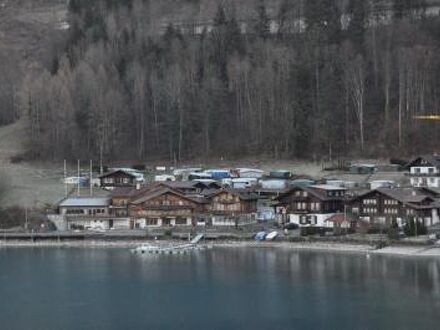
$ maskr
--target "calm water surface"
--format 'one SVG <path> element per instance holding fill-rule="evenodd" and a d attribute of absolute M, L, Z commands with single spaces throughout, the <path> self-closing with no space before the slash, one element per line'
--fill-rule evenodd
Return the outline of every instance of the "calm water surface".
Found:
<path fill-rule="evenodd" d="M 133 256 L 125 249 L 43 249 L 0 249 L 0 329 L 259 329 L 440 329 L 440 259 L 422 259 L 374 256 L 368 259 L 361 255 L 302 252 L 278 249 L 243 249 L 221 248 L 180 256 Z"/>

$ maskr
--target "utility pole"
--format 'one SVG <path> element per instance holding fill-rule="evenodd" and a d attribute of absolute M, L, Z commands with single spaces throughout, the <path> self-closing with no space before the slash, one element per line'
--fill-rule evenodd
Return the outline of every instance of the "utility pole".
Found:
<path fill-rule="evenodd" d="M 25 230 L 27 233 L 28 229 L 28 210 L 26 205 L 25 210 Z"/>
<path fill-rule="evenodd" d="M 79 198 L 80 194 L 80 160 L 78 160 L 77 163 L 77 195 Z"/>
<path fill-rule="evenodd" d="M 66 199 L 68 194 L 67 177 L 67 166 L 66 159 L 64 159 L 64 182 L 65 194 Z"/>
<path fill-rule="evenodd" d="M 93 162 L 94 161 L 90 160 L 90 174 L 89 178 L 90 192 L 90 196 L 93 196 Z"/>
<path fill-rule="evenodd" d="M 100 149 L 100 175 L 101 175 L 105 174 L 103 172 L 103 164 L 102 159 L 103 149 L 101 144 Z"/>

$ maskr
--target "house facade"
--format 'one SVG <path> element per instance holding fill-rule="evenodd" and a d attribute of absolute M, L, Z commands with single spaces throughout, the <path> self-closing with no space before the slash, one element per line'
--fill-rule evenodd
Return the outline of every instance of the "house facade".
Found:
<path fill-rule="evenodd" d="M 242 191 L 240 192 L 235 190 L 225 189 L 221 189 L 216 192 L 207 196 L 208 202 L 205 208 L 205 212 L 208 216 L 208 224 L 215 226 L 237 226 L 251 223 L 256 220 L 257 206 L 257 198 L 255 195 Z"/>
<path fill-rule="evenodd" d="M 432 155 L 434 156 L 421 156 L 416 158 L 409 163 L 405 166 L 410 170 L 408 174 L 410 178 L 411 185 L 414 187 L 425 187 L 440 188 L 440 156 Z"/>
<path fill-rule="evenodd" d="M 190 226 L 195 224 L 197 220 L 197 215 L 203 211 L 204 205 L 204 200 L 199 200 L 188 197 L 174 190 L 167 188 L 160 188 L 151 190 L 136 196 L 129 204 L 128 210 L 129 216 L 132 222 L 132 227 L 140 229 L 151 227 L 163 227 L 186 226 Z"/>
<path fill-rule="evenodd" d="M 276 208 L 277 214 L 281 215 L 282 221 L 296 224 L 301 227 L 310 227 L 325 228 L 332 227 L 331 222 L 326 222 L 329 218 L 336 214 L 344 211 L 345 199 L 345 188 L 327 185 L 316 185 L 304 187 L 297 186 L 282 194 L 276 198 L 277 203 Z"/>
<path fill-rule="evenodd" d="M 135 187 L 138 182 L 138 176 L 133 173 L 128 172 L 123 170 L 116 170 L 111 172 L 103 174 L 104 175 L 99 176 L 100 182 L 100 187 L 107 189 L 114 189 L 118 187 Z"/>
<path fill-rule="evenodd" d="M 59 213 L 66 225 L 65 227 L 69 230 L 100 230 L 121 229 L 128 228 L 128 219 L 116 218 L 111 214 L 111 198 L 107 197 L 67 197 L 58 204 Z"/>
<path fill-rule="evenodd" d="M 422 222 L 427 226 L 431 226 L 439 223 L 438 203 L 436 199 L 436 194 L 426 189 L 420 188 L 396 188 L 392 189 L 380 188 L 375 190 L 367 192 L 354 198 L 347 203 L 347 210 L 352 216 L 364 221 L 373 226 L 389 226 L 395 221 L 399 226 L 403 226 L 410 218 Z"/>

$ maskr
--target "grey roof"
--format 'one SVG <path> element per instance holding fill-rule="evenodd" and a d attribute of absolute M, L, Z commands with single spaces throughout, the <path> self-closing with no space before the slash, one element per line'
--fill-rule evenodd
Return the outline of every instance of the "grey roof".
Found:
<path fill-rule="evenodd" d="M 111 199 L 107 197 L 68 197 L 60 202 L 58 205 L 60 207 L 79 207 L 83 206 L 90 207 L 105 207 L 110 205 Z"/>
<path fill-rule="evenodd" d="M 149 191 L 148 191 L 144 194 L 139 195 L 135 200 L 131 201 L 131 204 L 140 204 L 145 202 L 146 201 L 164 194 L 169 193 L 173 194 L 185 199 L 192 201 L 196 203 L 201 203 L 203 199 L 197 198 L 193 198 L 183 194 L 178 191 L 175 190 L 170 188 L 166 188 L 158 187 L 157 189 L 153 189 Z"/>
<path fill-rule="evenodd" d="M 376 190 L 390 197 L 400 201 L 404 203 L 419 203 L 421 202 L 427 198 L 433 198 L 428 195 L 429 194 L 424 193 L 420 190 L 415 188 L 397 188 L 393 189 L 387 188 L 379 188 Z"/>
<path fill-rule="evenodd" d="M 411 167 L 413 163 L 414 163 L 420 159 L 424 159 L 425 160 L 430 164 L 435 167 L 440 167 L 440 156 L 436 155 L 422 155 L 424 156 L 420 156 L 410 161 L 405 167 L 409 168 L 410 167 Z"/>
<path fill-rule="evenodd" d="M 404 204 L 413 208 L 424 208 L 428 209 L 435 208 L 439 207 L 438 202 L 428 193 L 424 192 L 424 190 L 420 188 L 378 188 L 378 189 L 370 191 L 364 194 L 356 196 L 352 200 L 363 197 L 375 192 L 378 192 L 389 197 L 398 201 L 403 204 Z M 428 199 L 430 203 L 425 205 L 420 203 Z"/>
<path fill-rule="evenodd" d="M 136 178 L 140 175 L 136 175 L 134 172 L 130 172 L 122 169 L 117 169 L 110 172 L 106 173 L 103 174 L 98 176 L 98 178 L 103 178 L 114 174 L 120 172 L 125 174 L 134 178 Z"/>
<path fill-rule="evenodd" d="M 92 196 L 90 196 L 90 187 L 80 187 L 79 191 L 80 191 L 79 197 L 109 197 L 111 194 L 111 192 L 107 190 L 97 187 L 92 187 Z M 75 187 L 76 188 L 72 188 L 68 195 L 70 196 L 68 197 L 77 197 L 78 189 Z"/>

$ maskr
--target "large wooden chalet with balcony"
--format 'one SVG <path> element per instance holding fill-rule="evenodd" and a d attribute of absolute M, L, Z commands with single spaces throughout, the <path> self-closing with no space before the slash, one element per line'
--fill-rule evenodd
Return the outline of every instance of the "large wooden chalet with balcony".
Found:
<path fill-rule="evenodd" d="M 158 227 L 189 226 L 196 225 L 197 216 L 204 211 L 205 199 L 201 198 L 195 198 L 189 197 L 177 191 L 167 188 L 159 187 L 140 194 L 130 201 L 128 208 L 128 212 L 131 220 L 135 228 Z"/>
<path fill-rule="evenodd" d="M 422 222 L 427 226 L 431 226 L 439 223 L 439 215 L 438 211 L 439 207 L 437 200 L 438 194 L 428 189 L 420 188 L 396 188 L 392 189 L 386 188 L 380 188 L 355 197 L 347 203 L 347 211 L 351 216 L 367 223 L 372 226 L 382 227 L 386 227 L 390 225 L 395 221 L 399 226 L 403 226 L 409 218 Z"/>
<path fill-rule="evenodd" d="M 318 227 L 316 228 L 332 227 L 332 222 L 326 221 L 334 215 L 344 211 L 345 193 L 346 189 L 344 188 L 328 185 L 317 185 L 304 187 L 297 186 L 280 195 L 275 199 L 277 204 L 276 209 L 278 214 L 283 217 L 283 222 L 294 223 L 301 227 Z"/>

